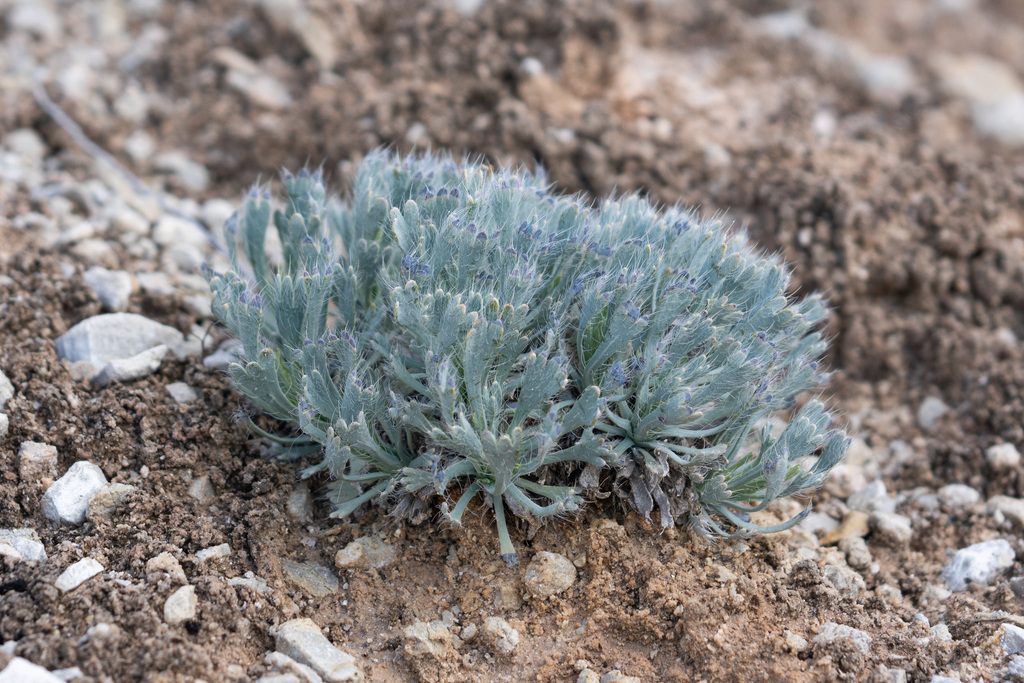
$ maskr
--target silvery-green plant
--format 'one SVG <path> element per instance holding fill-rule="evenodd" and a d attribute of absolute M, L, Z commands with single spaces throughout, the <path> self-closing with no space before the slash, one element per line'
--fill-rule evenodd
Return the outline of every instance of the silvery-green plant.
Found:
<path fill-rule="evenodd" d="M 782 497 L 803 493 L 819 485 L 845 452 L 846 441 L 819 400 L 806 400 L 776 432 L 766 418 L 793 409 L 799 396 L 827 380 L 817 363 L 826 346 L 818 330 L 827 312 L 820 297 L 788 298 L 788 272 L 776 259 L 762 257 L 741 237 L 680 207 L 660 211 L 637 195 L 603 202 L 596 208 L 551 192 L 543 175 L 432 156 L 406 158 L 378 151 L 363 161 L 347 202 L 328 200 L 320 172 L 285 173 L 286 202 L 272 212 L 269 194 L 256 188 L 226 227 L 232 273 L 209 273 L 215 315 L 241 340 L 242 355 L 228 372 L 254 406 L 302 432 L 293 438 L 258 431 L 298 453 L 322 451 L 324 460 L 304 473 L 329 470 L 335 515 L 346 515 L 376 497 L 404 515 L 420 512 L 436 494 L 443 514 L 457 525 L 471 504 L 492 508 L 503 558 L 516 562 L 506 516 L 545 517 L 577 511 L 586 496 L 615 492 L 646 517 L 656 510 L 663 527 L 684 521 L 704 536 L 734 537 L 789 528 L 802 517 L 761 528 L 750 517 Z M 264 245 L 271 222 L 282 244 L 279 262 L 269 262 Z"/>

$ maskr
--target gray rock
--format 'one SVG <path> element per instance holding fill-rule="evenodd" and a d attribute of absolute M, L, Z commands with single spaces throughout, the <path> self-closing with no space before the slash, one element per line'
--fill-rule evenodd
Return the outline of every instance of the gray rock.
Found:
<path fill-rule="evenodd" d="M 1012 566 L 1015 559 L 1015 553 L 1010 543 L 1003 539 L 996 539 L 975 544 L 958 551 L 942 571 L 941 576 L 949 589 L 955 591 L 964 591 L 972 584 L 986 585 L 1003 571 Z"/>
<path fill-rule="evenodd" d="M 364 680 L 361 671 L 356 667 L 354 658 L 336 647 L 323 635 L 319 627 L 311 619 L 293 619 L 283 624 L 273 632 L 277 651 L 289 656 L 296 661 L 313 669 L 328 683 L 358 682 Z"/>
<path fill-rule="evenodd" d="M 318 564 L 292 561 L 284 558 L 281 562 L 281 569 L 286 580 L 304 590 L 314 597 L 321 598 L 336 593 L 339 589 L 339 582 L 337 578 L 329 569 Z"/>
<path fill-rule="evenodd" d="M 7 12 L 6 19 L 7 26 L 10 30 L 26 32 L 37 38 L 51 40 L 57 39 L 62 34 L 63 28 L 59 14 L 55 11 L 52 4 L 45 0 L 24 0 L 15 5 Z"/>
<path fill-rule="evenodd" d="M 20 657 L 13 657 L 0 674 L 0 683 L 63 683 L 63 679 L 56 676 L 44 668 Z"/>
<path fill-rule="evenodd" d="M 289 676 L 294 683 L 321 683 L 323 679 L 311 668 L 294 660 L 281 652 L 269 652 L 264 656 L 263 664 L 284 674 L 277 674 L 280 675 Z M 277 683 L 286 683 L 282 680 L 278 680 Z"/>
<path fill-rule="evenodd" d="M 875 534 L 883 541 L 895 546 L 899 546 L 908 543 L 913 536 L 913 530 L 910 518 L 900 514 L 877 512 L 871 515 L 870 524 Z"/>
<path fill-rule="evenodd" d="M 157 346 L 164 345 L 181 355 L 189 350 L 183 334 L 176 329 L 136 314 L 119 312 L 93 316 L 80 322 L 56 340 L 57 353 L 63 359 L 72 362 L 87 361 L 98 367 L 102 367 L 114 360 L 131 358 Z"/>
<path fill-rule="evenodd" d="M 289 514 L 299 521 L 308 522 L 312 520 L 313 514 L 313 505 L 311 493 L 307 481 L 301 481 L 295 488 L 289 497 L 287 507 Z"/>
<path fill-rule="evenodd" d="M 949 411 L 949 407 L 938 397 L 928 397 L 922 403 L 917 412 L 917 419 L 920 426 L 923 430 L 927 431 L 931 430 L 941 417 Z"/>
<path fill-rule="evenodd" d="M 203 204 L 200 214 L 200 219 L 213 234 L 220 234 L 228 218 L 235 212 L 236 208 L 234 203 L 225 199 L 215 198 L 207 201 Z"/>
<path fill-rule="evenodd" d="M 228 340 L 219 347 L 217 351 L 203 358 L 203 366 L 207 369 L 226 369 L 230 363 L 237 362 L 242 349 L 241 345 L 234 340 Z"/>
<path fill-rule="evenodd" d="M 191 159 L 182 151 L 172 151 L 156 155 L 153 160 L 154 165 L 157 170 L 172 174 L 186 189 L 195 192 L 202 192 L 209 186 L 210 176 L 208 169 L 203 165 Z"/>
<path fill-rule="evenodd" d="M 396 555 L 394 548 L 375 536 L 365 536 L 357 539 L 349 544 L 345 548 L 338 551 L 335 557 L 335 565 L 339 568 L 343 569 L 366 568 L 370 567 L 381 568 L 391 563 Z"/>
<path fill-rule="evenodd" d="M 986 509 L 988 513 L 994 515 L 999 512 L 1003 517 L 1019 527 L 1024 527 L 1024 499 L 1015 498 L 1008 496 L 999 495 L 991 498 L 987 503 Z"/>
<path fill-rule="evenodd" d="M 201 503 L 206 501 L 213 497 L 215 493 L 209 478 L 206 474 L 193 480 L 190 484 L 188 490 L 188 494 L 197 501 Z"/>
<path fill-rule="evenodd" d="M 825 513 L 819 512 L 810 512 L 798 526 L 803 529 L 812 533 L 820 532 L 824 534 L 834 530 L 839 527 L 839 520 Z"/>
<path fill-rule="evenodd" d="M 868 513 L 879 512 L 891 513 L 895 511 L 895 501 L 888 496 L 884 483 L 880 480 L 875 480 L 848 498 L 847 505 L 850 509 Z"/>
<path fill-rule="evenodd" d="M 1024 145 L 1024 93 L 1019 93 L 1007 97 L 995 103 L 986 105 L 976 105 L 973 110 L 972 121 L 977 131 L 983 135 L 988 136 L 1005 145 L 1013 147 L 1018 147 Z"/>
<path fill-rule="evenodd" d="M 219 559 L 227 557 L 231 554 L 231 549 L 228 543 L 224 543 L 219 545 L 210 547 L 196 552 L 196 557 L 201 561 Z"/>
<path fill-rule="evenodd" d="M 1005 443 L 989 447 L 986 451 L 986 458 L 989 464 L 996 470 L 1011 470 L 1020 466 L 1021 460 L 1021 454 L 1015 445 L 1010 443 Z M 2 409 L 2 402 L 0 402 L 0 409 Z"/>
<path fill-rule="evenodd" d="M 44 488 L 51 486 L 57 477 L 58 469 L 58 450 L 52 445 L 29 441 L 21 442 L 19 450 L 19 477 L 23 483 Z"/>
<path fill-rule="evenodd" d="M 68 567 L 56 580 L 54 584 L 58 589 L 65 593 L 75 589 L 83 583 L 93 577 L 102 572 L 104 568 L 99 562 L 92 558 L 84 558 Z"/>
<path fill-rule="evenodd" d="M 868 568 L 873 561 L 873 558 L 865 540 L 861 537 L 848 537 L 840 540 L 838 544 L 839 549 L 845 554 L 848 564 L 855 569 L 862 570 Z"/>
<path fill-rule="evenodd" d="M 1024 628 L 1010 624 L 1003 624 L 1004 629 L 1001 643 L 1004 653 L 1008 656 L 1024 654 Z"/>
<path fill-rule="evenodd" d="M 93 291 L 97 298 L 109 311 L 123 311 L 127 308 L 133 289 L 132 277 L 128 272 L 109 270 L 98 266 L 94 266 L 86 271 L 83 276 L 83 280 Z"/>
<path fill-rule="evenodd" d="M 136 279 L 139 283 L 141 289 L 145 292 L 150 294 L 167 296 L 175 294 L 175 288 L 171 281 L 170 277 L 164 272 L 158 271 L 150 273 L 136 273 Z"/>
<path fill-rule="evenodd" d="M 904 57 L 853 53 L 855 57 L 852 61 L 856 72 L 863 86 L 874 98 L 883 102 L 895 102 L 912 90 L 916 83 L 916 77 L 908 59 Z"/>
<path fill-rule="evenodd" d="M 176 403 L 182 404 L 196 401 L 201 397 L 196 389 L 184 382 L 174 382 L 166 386 L 166 389 Z"/>
<path fill-rule="evenodd" d="M 14 387 L 9 378 L 0 369 L 0 412 L 5 408 L 7 401 L 13 398 L 15 392 Z"/>
<path fill-rule="evenodd" d="M 87 461 L 78 461 L 72 465 L 64 475 L 50 486 L 42 497 L 41 506 L 43 514 L 49 519 L 60 523 L 81 524 L 85 521 L 89 501 L 107 482 L 105 475 L 99 467 Z"/>
<path fill-rule="evenodd" d="M 500 617 L 493 616 L 486 619 L 481 630 L 481 634 L 485 642 L 495 651 L 506 656 L 510 656 L 520 641 L 519 633 Z"/>
<path fill-rule="evenodd" d="M 842 596 L 851 600 L 855 599 L 866 590 L 866 585 L 861 575 L 844 564 L 827 564 L 821 568 L 822 576 L 833 585 Z"/>
<path fill-rule="evenodd" d="M 0 439 L 7 435 L 10 426 L 9 417 L 4 413 L 0 412 Z"/>
<path fill-rule="evenodd" d="M 0 543 L 5 543 L 13 547 L 20 555 L 23 561 L 44 562 L 48 559 L 45 550 L 35 530 L 26 528 L 18 529 L 0 529 Z"/>
<path fill-rule="evenodd" d="M 120 483 L 111 483 L 101 487 L 87 503 L 87 519 L 94 521 L 107 521 L 111 519 L 116 511 L 127 499 L 130 495 L 136 491 L 136 487 L 128 484 Z"/>
<path fill-rule="evenodd" d="M 525 572 L 524 582 L 528 591 L 537 598 L 545 599 L 563 592 L 573 584 L 577 577 L 576 569 L 569 559 L 559 554 L 543 551 L 536 554 Z"/>
<path fill-rule="evenodd" d="M 600 675 L 595 671 L 589 668 L 585 668 L 579 672 L 576 683 L 600 683 Z"/>
<path fill-rule="evenodd" d="M 209 242 L 210 234 L 197 223 L 177 216 L 164 215 L 157 222 L 152 232 L 152 238 L 158 245 L 167 248 L 177 245 L 188 245 L 200 249 L 205 249 Z"/>
<path fill-rule="evenodd" d="M 164 345 L 159 345 L 129 358 L 121 359 L 115 359 L 107 363 L 91 381 L 98 386 L 105 386 L 113 382 L 126 382 L 150 376 L 157 370 L 169 349 Z"/>
<path fill-rule="evenodd" d="M 950 484 L 940 488 L 937 492 L 938 500 L 947 507 L 957 509 L 972 506 L 980 502 L 981 494 L 975 489 L 969 486 L 961 484 Z"/>
<path fill-rule="evenodd" d="M 194 586 L 187 585 L 179 588 L 167 598 L 164 604 L 164 622 L 170 625 L 177 625 L 195 618 L 197 610 L 197 600 Z"/>
<path fill-rule="evenodd" d="M 830 644 L 841 639 L 846 639 L 853 643 L 856 648 L 864 654 L 868 654 L 872 638 L 869 634 L 862 630 L 833 622 L 829 622 L 822 625 L 817 634 L 812 641 L 816 644 Z"/>
<path fill-rule="evenodd" d="M 235 577 L 227 580 L 228 584 L 232 586 L 242 586 L 250 588 L 261 594 L 274 591 L 266 582 L 266 581 L 249 570 L 241 577 Z"/>
<path fill-rule="evenodd" d="M 35 130 L 28 128 L 22 128 L 13 131 L 6 136 L 5 143 L 6 147 L 26 161 L 33 164 L 40 164 L 50 149 Z"/>
<path fill-rule="evenodd" d="M 952 636 L 948 626 L 944 623 L 939 623 L 929 629 L 931 637 L 940 642 L 947 642 L 952 641 Z"/>
<path fill-rule="evenodd" d="M 440 661 L 445 660 L 453 650 L 453 636 L 443 622 L 439 621 L 428 623 L 421 621 L 417 621 L 403 630 L 404 648 L 406 654 L 412 657 L 418 657 L 425 656 Z"/>

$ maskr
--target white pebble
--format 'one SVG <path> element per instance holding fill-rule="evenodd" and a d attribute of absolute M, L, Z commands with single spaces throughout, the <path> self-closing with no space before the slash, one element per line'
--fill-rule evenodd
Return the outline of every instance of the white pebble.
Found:
<path fill-rule="evenodd" d="M 54 585 L 63 592 L 68 592 L 76 588 L 89 579 L 103 571 L 103 566 L 93 558 L 85 558 L 68 567 L 56 580 Z"/>

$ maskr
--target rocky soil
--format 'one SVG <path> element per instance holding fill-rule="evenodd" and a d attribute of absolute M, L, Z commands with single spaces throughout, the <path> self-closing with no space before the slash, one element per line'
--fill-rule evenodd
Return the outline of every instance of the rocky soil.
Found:
<path fill-rule="evenodd" d="M 0 0 L 0 681 L 537 681 L 862 680 L 881 682 L 1024 680 L 1024 92 L 1024 9 L 1010 0 L 723 1 L 387 0 Z M 794 265 L 796 294 L 824 290 L 833 305 L 830 398 L 854 439 L 848 459 L 812 501 L 815 511 L 797 530 L 746 542 L 711 545 L 595 500 L 579 517 L 514 533 L 524 564 L 511 570 L 499 561 L 488 515 L 470 515 L 463 529 L 397 522 L 370 506 L 345 521 L 330 519 L 321 479 L 299 481 L 304 462 L 281 461 L 237 420 L 251 411 L 222 375 L 232 344 L 212 322 L 201 263 L 221 264 L 220 229 L 245 189 L 287 167 L 321 163 L 340 193 L 362 155 L 379 145 L 480 155 L 500 163 L 543 164 L 557 188 L 594 197 L 634 190 L 722 215 Z"/>

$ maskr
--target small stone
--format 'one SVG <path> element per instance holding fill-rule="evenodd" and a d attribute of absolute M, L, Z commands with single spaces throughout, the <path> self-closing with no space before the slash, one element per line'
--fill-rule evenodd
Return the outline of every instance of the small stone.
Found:
<path fill-rule="evenodd" d="M 820 545 L 825 546 L 832 545 L 845 538 L 866 536 L 869 530 L 869 520 L 870 516 L 867 513 L 856 510 L 850 510 L 846 514 L 838 528 L 826 534 L 820 540 Z"/>
<path fill-rule="evenodd" d="M 57 478 L 58 454 L 56 447 L 46 444 L 29 441 L 21 442 L 19 453 L 19 476 L 22 482 L 42 488 L 48 488 Z"/>
<path fill-rule="evenodd" d="M 86 270 L 83 276 L 83 281 L 94 293 L 97 298 L 109 311 L 123 311 L 127 308 L 133 289 L 133 283 L 131 275 L 127 271 L 108 270 L 99 266 L 95 266 Z"/>
<path fill-rule="evenodd" d="M 294 560 L 284 559 L 280 561 L 282 572 L 286 580 L 304 590 L 314 597 L 321 598 L 336 593 L 339 589 L 339 582 L 337 578 L 329 569 L 318 564 L 292 561 Z"/>
<path fill-rule="evenodd" d="M 1015 559 L 1015 553 L 1009 542 L 1004 539 L 996 539 L 975 544 L 958 551 L 942 571 L 941 576 L 950 590 L 957 591 L 964 591 L 972 584 L 986 585 L 1003 571 L 1012 566 Z"/>
<path fill-rule="evenodd" d="M 203 366 L 207 369 L 226 369 L 230 363 L 237 362 L 239 356 L 242 352 L 241 346 L 233 340 L 229 340 L 223 344 L 213 353 L 203 358 Z"/>
<path fill-rule="evenodd" d="M 821 569 L 822 576 L 837 589 L 844 598 L 854 600 L 866 590 L 866 585 L 863 578 L 859 574 L 844 563 L 840 564 L 826 564 Z"/>
<path fill-rule="evenodd" d="M 118 262 L 118 256 L 110 243 L 103 239 L 97 238 L 91 238 L 82 240 L 70 248 L 70 252 L 85 264 L 90 264 L 101 265 L 108 267 L 115 267 Z"/>
<path fill-rule="evenodd" d="M 188 494 L 198 502 L 202 503 L 207 501 L 215 495 L 209 476 L 205 475 L 193 479 L 188 488 Z"/>
<path fill-rule="evenodd" d="M 56 677 L 66 683 L 76 680 L 80 678 L 84 678 L 84 674 L 79 667 L 70 667 L 52 671 L 51 673 Z"/>
<path fill-rule="evenodd" d="M 195 401 L 200 397 L 198 391 L 191 386 L 184 382 L 174 382 L 166 386 L 166 389 L 176 403 L 183 404 Z"/>
<path fill-rule="evenodd" d="M 0 683 L 63 683 L 63 679 L 57 677 L 46 669 L 20 657 L 13 657 L 0 674 Z"/>
<path fill-rule="evenodd" d="M 13 384 L 7 376 L 0 369 L 0 412 L 5 408 L 7 401 L 13 398 L 15 392 Z"/>
<path fill-rule="evenodd" d="M 977 105 L 973 108 L 972 119 L 975 129 L 983 135 L 991 137 L 1007 146 L 1016 147 L 1024 145 L 1024 93 L 1016 93 L 991 104 Z"/>
<path fill-rule="evenodd" d="M 126 382 L 147 377 L 153 374 L 158 368 L 169 350 L 167 346 L 159 345 L 129 358 L 113 360 L 106 364 L 103 368 L 91 381 L 96 385 L 102 387 L 114 382 Z"/>
<path fill-rule="evenodd" d="M 100 467 L 86 461 L 80 461 L 73 464 L 64 475 L 50 486 L 42 497 L 41 506 L 43 513 L 47 518 L 60 523 L 81 524 L 86 520 L 88 501 L 108 482 Z"/>
<path fill-rule="evenodd" d="M 116 511 L 137 488 L 133 486 L 121 483 L 112 483 L 100 488 L 97 492 L 89 501 L 87 507 L 87 519 L 92 520 L 110 520 Z"/>
<path fill-rule="evenodd" d="M 880 480 L 875 480 L 847 499 L 847 505 L 850 509 L 867 513 L 878 512 L 895 512 L 895 501 L 888 496 L 884 483 Z"/>
<path fill-rule="evenodd" d="M 1010 624 L 1003 624 L 1003 630 L 1004 628 L 1001 644 L 1005 654 L 1008 656 L 1024 654 L 1024 628 Z"/>
<path fill-rule="evenodd" d="M 209 231 L 214 234 L 221 234 L 227 220 L 235 213 L 236 207 L 235 203 L 225 199 L 215 198 L 204 202 L 201 209 L 200 218 Z"/>
<path fill-rule="evenodd" d="M 829 622 L 822 625 L 817 634 L 813 640 L 814 644 L 830 644 L 841 639 L 847 639 L 863 654 L 868 654 L 872 638 L 869 634 L 862 630 L 833 622 Z"/>
<path fill-rule="evenodd" d="M 103 566 L 93 558 L 85 558 L 68 567 L 56 580 L 54 584 L 57 588 L 63 592 L 68 592 L 76 588 L 89 579 L 103 571 Z"/>
<path fill-rule="evenodd" d="M 1022 91 L 1022 86 L 1013 69 L 1005 63 L 980 54 L 960 54 L 956 55 L 942 54 L 932 59 L 931 65 L 938 76 L 941 84 L 946 91 L 973 104 L 988 105 L 994 104 L 1007 97 Z"/>
<path fill-rule="evenodd" d="M 9 422 L 9 417 L 4 413 L 0 412 L 0 438 L 6 436 L 9 430 L 10 423 Z"/>
<path fill-rule="evenodd" d="M 930 431 L 942 416 L 948 412 L 949 408 L 942 400 L 937 397 L 928 397 L 922 403 L 917 412 L 917 419 L 921 428 L 926 431 Z"/>
<path fill-rule="evenodd" d="M 19 563 L 22 559 L 21 553 L 12 545 L 6 542 L 0 541 L 0 556 L 7 558 L 14 564 Z"/>
<path fill-rule="evenodd" d="M 156 243 L 165 248 L 182 244 L 203 249 L 209 244 L 209 233 L 196 222 L 171 215 L 164 215 L 157 222 L 152 232 L 152 238 Z"/>
<path fill-rule="evenodd" d="M 336 647 L 323 635 L 320 629 L 312 620 L 303 618 L 289 621 L 283 624 L 273 632 L 277 650 L 298 662 L 312 668 L 328 683 L 357 682 L 363 680 L 362 674 L 356 666 L 354 658 Z"/>
<path fill-rule="evenodd" d="M 156 155 L 153 160 L 154 166 L 157 170 L 170 173 L 187 189 L 194 192 L 202 192 L 208 187 L 210 180 L 209 170 L 203 165 L 190 159 L 183 151 L 172 151 Z"/>
<path fill-rule="evenodd" d="M 335 557 L 335 565 L 342 569 L 365 568 L 371 567 L 381 568 L 392 562 L 396 555 L 394 548 L 375 536 L 361 537 L 350 543 L 343 549 L 339 550 Z"/>
<path fill-rule="evenodd" d="M 194 587 L 190 585 L 181 587 L 168 597 L 164 605 L 164 621 L 170 625 L 177 625 L 195 618 L 197 609 L 197 600 Z"/>
<path fill-rule="evenodd" d="M 231 554 L 231 549 L 228 543 L 225 543 L 207 548 L 196 552 L 196 557 L 201 561 L 220 559 L 227 557 Z"/>
<path fill-rule="evenodd" d="M 454 654 L 453 636 L 446 626 L 440 620 L 429 623 L 417 621 L 403 629 L 404 650 L 409 657 L 418 657 L 427 656 L 439 662 L 452 658 Z"/>
<path fill-rule="evenodd" d="M 110 218 L 111 226 L 121 234 L 136 237 L 148 236 L 150 231 L 150 223 L 143 215 L 127 206 L 121 206 L 114 211 Z"/>
<path fill-rule="evenodd" d="M 6 25 L 12 31 L 21 31 L 41 39 L 57 39 L 62 35 L 63 29 L 60 16 L 54 9 L 52 4 L 45 0 L 23 0 L 12 7 L 6 14 Z"/>
<path fill-rule="evenodd" d="M 913 536 L 913 530 L 910 518 L 900 514 L 892 513 L 876 512 L 870 516 L 870 525 L 877 536 L 883 541 L 894 546 L 899 546 L 908 543 Z"/>
<path fill-rule="evenodd" d="M 1024 499 L 1007 496 L 999 495 L 991 498 L 987 503 L 986 510 L 991 516 L 999 512 L 1008 520 L 1019 527 L 1024 527 Z"/>
<path fill-rule="evenodd" d="M 545 551 L 541 551 L 536 554 L 525 572 L 524 582 L 528 591 L 537 598 L 544 599 L 564 592 L 575 582 L 577 574 L 576 569 L 569 559 L 562 555 Z"/>
<path fill-rule="evenodd" d="M 479 632 L 477 625 L 473 623 L 470 623 L 463 627 L 459 637 L 465 642 L 471 642 L 476 639 Z"/>
<path fill-rule="evenodd" d="M 175 289 L 169 276 L 165 272 L 158 271 L 150 273 L 137 273 L 135 277 L 143 291 L 149 294 L 164 296 L 169 296 L 175 294 Z"/>
<path fill-rule="evenodd" d="M 272 592 L 273 590 L 264 579 L 256 575 L 252 572 L 248 571 L 241 577 L 231 578 L 227 580 L 228 584 L 232 586 L 243 586 L 249 588 L 261 594 Z"/>
<path fill-rule="evenodd" d="M 798 654 L 806 651 L 809 645 L 807 640 L 801 636 L 792 632 L 787 629 L 784 632 L 784 643 L 790 652 L 794 654 Z"/>
<path fill-rule="evenodd" d="M 183 569 L 177 559 L 169 552 L 163 552 L 147 561 L 146 565 L 147 581 L 154 581 L 148 576 L 161 573 L 165 574 L 174 581 L 182 583 L 187 583 L 187 577 Z"/>
<path fill-rule="evenodd" d="M 898 606 L 903 602 L 903 596 L 901 590 L 896 586 L 884 583 L 877 586 L 874 591 L 875 595 L 881 598 L 891 605 Z"/>
<path fill-rule="evenodd" d="M 33 164 L 38 164 L 42 162 L 49 150 L 47 145 L 35 130 L 28 128 L 20 128 L 9 133 L 5 140 L 5 146 L 24 160 Z"/>
<path fill-rule="evenodd" d="M 496 652 L 508 656 L 512 654 L 519 642 L 520 638 L 519 633 L 500 617 L 493 616 L 486 619 L 481 630 L 482 637 Z"/>
<path fill-rule="evenodd" d="M 846 557 L 848 564 L 852 567 L 859 570 L 863 570 L 870 566 L 873 561 L 872 555 L 865 541 L 862 537 L 849 537 L 840 540 L 838 544 L 839 549 L 843 552 Z"/>
<path fill-rule="evenodd" d="M 929 629 L 931 637 L 938 641 L 943 642 L 952 641 L 952 636 L 948 626 L 944 623 L 939 623 Z"/>
<path fill-rule="evenodd" d="M 0 542 L 10 545 L 20 554 L 22 561 L 44 562 L 48 559 L 45 550 L 35 530 L 26 528 L 19 529 L 0 529 Z"/>
<path fill-rule="evenodd" d="M 577 679 L 577 683 L 600 683 L 600 675 L 596 672 L 589 668 L 585 668 L 579 672 Z"/>
<path fill-rule="evenodd" d="M 308 522 L 312 520 L 313 516 L 313 508 L 312 497 L 307 481 L 301 481 L 295 488 L 289 498 L 287 503 L 287 507 L 289 514 L 299 521 Z"/>
<path fill-rule="evenodd" d="M 969 486 L 961 484 L 950 484 L 940 488 L 937 492 L 939 502 L 949 508 L 956 509 L 972 506 L 980 502 L 981 494 L 975 489 Z"/>
<path fill-rule="evenodd" d="M 128 359 L 157 346 L 164 345 L 180 354 L 187 348 L 184 335 L 175 328 L 161 324 L 137 314 L 120 312 L 93 316 L 80 322 L 56 340 L 56 349 L 61 358 L 70 362 L 87 361 L 98 367 L 103 367 L 113 360 Z"/>
<path fill-rule="evenodd" d="M 819 512 L 810 512 L 798 526 L 803 529 L 812 533 L 819 533 L 826 534 L 836 529 L 839 525 L 839 521 L 833 517 L 825 513 Z"/>
<path fill-rule="evenodd" d="M 297 662 L 283 653 L 279 652 L 268 652 L 264 658 L 264 665 L 285 673 L 283 675 L 289 676 L 296 683 L 319 683 L 323 680 L 313 669 L 303 664 Z M 284 683 L 282 680 L 278 683 Z"/>
<path fill-rule="evenodd" d="M 986 458 L 989 464 L 996 470 L 1012 470 L 1020 466 L 1021 462 L 1021 455 L 1016 446 L 1010 443 L 1005 443 L 989 447 L 986 451 Z M 2 409 L 2 402 L 0 402 L 0 409 Z"/>
<path fill-rule="evenodd" d="M 914 87 L 916 80 L 909 61 L 905 57 L 874 55 L 863 55 L 854 59 L 854 66 L 862 84 L 869 93 L 877 99 L 883 102 L 895 102 L 905 95 Z"/>

